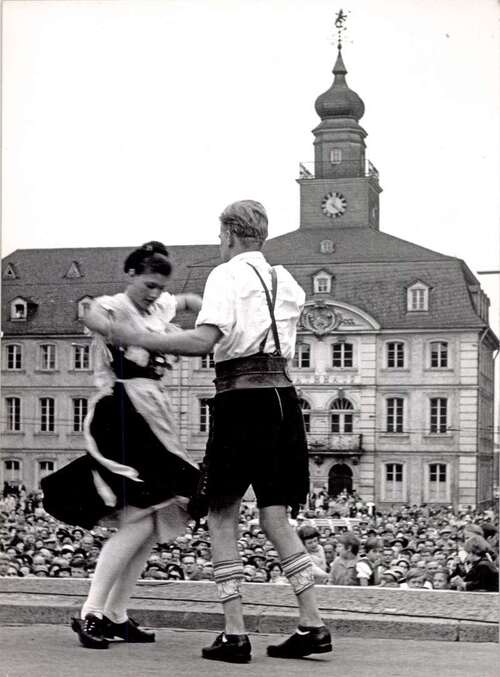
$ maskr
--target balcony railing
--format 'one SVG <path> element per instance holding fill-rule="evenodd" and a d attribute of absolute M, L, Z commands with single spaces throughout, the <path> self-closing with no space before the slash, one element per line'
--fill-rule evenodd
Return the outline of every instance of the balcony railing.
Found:
<path fill-rule="evenodd" d="M 314 434 L 308 434 L 308 439 L 310 452 L 316 454 L 332 455 L 337 453 L 341 454 L 352 453 L 363 453 L 362 441 L 363 435 L 358 433 L 330 433 L 332 434 L 319 436 Z"/>
<path fill-rule="evenodd" d="M 360 166 L 360 162 L 351 160 L 343 160 L 338 163 L 334 163 L 327 161 L 320 163 L 312 161 L 299 163 L 299 179 L 331 178 L 333 175 L 342 178 L 361 176 L 374 178 L 378 183 L 379 179 L 379 172 L 370 160 L 365 161 L 364 166 Z M 321 177 L 315 177 L 315 168 L 320 164 L 323 170 Z"/>

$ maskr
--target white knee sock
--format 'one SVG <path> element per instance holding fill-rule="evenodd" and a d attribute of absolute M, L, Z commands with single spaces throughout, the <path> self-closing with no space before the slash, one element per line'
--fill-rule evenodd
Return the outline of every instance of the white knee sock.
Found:
<path fill-rule="evenodd" d="M 153 521 L 151 516 L 137 522 L 123 525 L 104 545 L 99 556 L 95 572 L 91 582 L 89 593 L 81 612 L 82 618 L 90 612 L 102 618 L 108 597 L 113 587 L 123 574 L 140 549 L 145 545 L 145 541 L 151 538 L 153 531 Z"/>

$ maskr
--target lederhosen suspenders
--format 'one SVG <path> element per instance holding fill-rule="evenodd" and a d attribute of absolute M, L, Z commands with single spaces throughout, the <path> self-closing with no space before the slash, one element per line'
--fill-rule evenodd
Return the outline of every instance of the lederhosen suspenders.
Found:
<path fill-rule="evenodd" d="M 217 393 L 238 389 L 273 387 L 289 387 L 292 383 L 287 370 L 287 359 L 282 356 L 280 343 L 274 311 L 277 293 L 277 275 L 275 269 L 271 268 L 272 285 L 271 294 L 257 268 L 251 264 L 247 262 L 257 275 L 263 287 L 271 319 L 271 325 L 266 332 L 259 345 L 259 352 L 249 356 L 219 362 L 215 364 L 216 377 L 214 381 Z M 272 331 L 275 346 L 275 350 L 272 354 L 263 352 L 270 331 Z"/>

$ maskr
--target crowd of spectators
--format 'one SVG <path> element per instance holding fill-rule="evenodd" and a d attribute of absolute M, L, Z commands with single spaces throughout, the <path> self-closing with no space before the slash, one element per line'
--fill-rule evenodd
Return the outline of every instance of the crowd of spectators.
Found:
<path fill-rule="evenodd" d="M 335 498 L 329 497 L 326 489 L 313 492 L 305 509 L 292 521 L 310 554 L 317 583 L 339 585 L 374 585 L 407 589 L 468 590 L 498 591 L 498 514 L 494 509 L 475 510 L 471 507 L 457 511 L 450 506 L 405 506 L 379 512 L 373 503 L 366 503 L 354 493 L 344 492 Z M 0 497 L 0 576 L 22 577 L 87 578 L 92 576 L 100 549 L 114 529 L 98 526 L 90 532 L 58 522 L 43 510 L 41 491 L 28 493 L 23 489 L 6 485 Z M 141 578 L 148 580 L 213 580 L 209 533 L 204 520 L 188 527 L 185 534 L 171 543 L 155 545 Z M 276 551 L 260 528 L 254 501 L 244 501 L 241 510 L 239 547 L 244 564 L 244 574 L 247 582 L 286 584 Z"/>

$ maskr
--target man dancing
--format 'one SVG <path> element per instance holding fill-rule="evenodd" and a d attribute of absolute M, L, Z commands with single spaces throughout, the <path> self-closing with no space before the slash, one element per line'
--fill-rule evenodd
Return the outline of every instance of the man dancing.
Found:
<path fill-rule="evenodd" d="M 237 545 L 238 523 L 241 499 L 250 485 L 255 491 L 261 527 L 278 552 L 283 570 L 297 598 L 299 609 L 298 630 L 281 644 L 268 646 L 267 653 L 271 657 L 294 658 L 332 651 L 331 637 L 319 614 L 315 597 L 312 563 L 287 516 L 288 506 L 294 513 L 305 500 L 309 487 L 307 447 L 302 416 L 297 394 L 287 373 L 286 361 L 293 357 L 297 324 L 305 299 L 303 290 L 283 266 L 270 267 L 260 250 L 267 237 L 268 221 L 264 207 L 259 202 L 244 200 L 229 205 L 220 216 L 220 250 L 223 263 L 211 271 L 206 283 L 201 310 L 194 329 L 164 336 L 126 331 L 116 328 L 115 339 L 172 354 L 205 355 L 214 349 L 216 394 L 214 399 L 211 440 L 207 462 L 208 523 L 211 536 L 215 582 L 225 615 L 225 631 L 217 637 L 212 645 L 201 650 L 204 658 L 244 664 L 251 660 L 251 646 L 245 631 L 240 590 L 244 575 Z"/>

